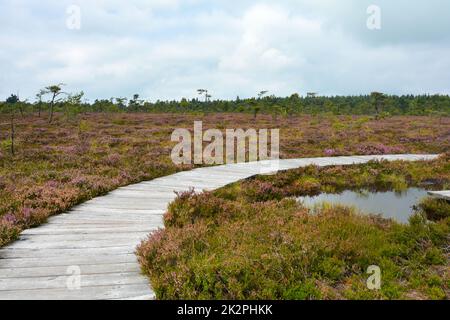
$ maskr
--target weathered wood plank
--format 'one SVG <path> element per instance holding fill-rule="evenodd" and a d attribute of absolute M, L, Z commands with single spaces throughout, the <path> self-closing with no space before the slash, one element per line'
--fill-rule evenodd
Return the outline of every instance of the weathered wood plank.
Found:
<path fill-rule="evenodd" d="M 74 234 L 110 233 L 111 234 L 115 233 L 116 234 L 135 232 L 141 233 L 142 232 L 146 232 L 148 233 L 160 227 L 156 225 L 151 227 L 145 226 L 122 227 L 106 228 L 94 228 L 90 230 L 83 228 L 73 228 L 61 227 L 50 225 L 51 226 L 26 230 L 21 234 L 28 235 L 43 235 Z"/>
<path fill-rule="evenodd" d="M 53 249 L 36 249 L 8 247 L 5 248 L 0 251 L 0 259 L 36 258 L 59 257 L 61 259 L 65 259 L 71 257 L 78 257 L 82 255 L 86 257 L 88 256 L 105 255 L 117 255 L 132 254 L 135 252 L 135 248 L 128 245 L 124 246 L 108 247 L 99 247 L 83 248 L 79 249 L 75 248 Z"/>
<path fill-rule="evenodd" d="M 30 235 L 26 235 L 22 234 L 19 239 L 19 240 L 14 243 L 14 245 L 27 241 L 33 242 L 33 241 L 41 243 L 49 241 L 71 241 L 75 242 L 80 241 L 109 240 L 114 239 L 120 240 L 133 239 L 140 239 L 147 238 L 148 234 L 147 232 L 135 233 L 137 232 L 132 232 L 128 233 L 125 232 L 117 234 L 105 233 L 95 234 L 97 233 L 83 234 L 63 234 L 59 235 L 51 234 L 46 234 L 40 235 L 36 234 Z"/>
<path fill-rule="evenodd" d="M 429 192 L 430 195 L 436 198 L 442 199 L 450 201 L 450 191 L 437 191 L 435 192 Z"/>
<path fill-rule="evenodd" d="M 47 239 L 44 243 L 42 239 L 30 241 L 21 241 L 14 245 L 14 247 L 10 250 L 21 249 L 32 249 L 36 250 L 51 249 L 80 249 L 103 248 L 112 248 L 120 246 L 132 246 L 141 239 L 143 240 L 143 238 L 132 237 L 128 238 L 121 238 L 123 239 L 112 238 L 105 240 L 88 240 L 84 239 L 76 240 L 56 240 L 58 241 Z"/>
<path fill-rule="evenodd" d="M 53 289 L 21 290 L 1 291 L 1 299 L 6 300 L 25 300 L 29 299 L 38 300 L 105 300 L 128 299 L 134 299 L 135 296 L 138 300 L 145 296 L 152 296 L 152 292 L 148 284 L 134 284 L 130 285 L 114 285 L 90 287 L 81 287 L 80 290 L 69 290 L 65 288 Z"/>
<path fill-rule="evenodd" d="M 77 256 L 67 256 L 63 257 L 59 256 L 53 257 L 35 257 L 27 258 L 5 259 L 0 259 L 0 269 L 11 268 L 36 267 L 44 267 L 67 266 L 81 266 L 85 265 L 98 264 L 102 265 L 107 264 L 130 263 L 137 263 L 137 259 L 134 253 L 115 255 L 99 254 L 93 255 L 87 253 Z M 2 298 L 0 294 L 0 299 Z"/>
<path fill-rule="evenodd" d="M 25 290 L 50 289 L 66 289 L 70 292 L 70 286 L 69 286 L 72 275 L 67 275 L 55 276 L 31 277 L 9 278 L 0 278 L 0 291 Z M 137 284 L 148 285 L 148 280 L 139 274 L 134 272 L 126 273 L 92 274 L 84 274 L 81 268 L 80 282 L 80 286 L 92 287 L 116 285 L 130 285 Z"/>
<path fill-rule="evenodd" d="M 47 277 L 66 276 L 68 273 L 68 268 L 70 265 L 65 266 L 45 267 L 34 267 L 12 268 L 8 268 L 0 269 L 0 279 L 17 278 L 22 278 L 26 277 L 30 278 L 39 277 Z M 140 274 L 140 267 L 135 263 L 117 263 L 115 264 L 103 264 L 85 265 L 79 266 L 82 274 L 86 275 L 116 273 L 131 273 Z"/>

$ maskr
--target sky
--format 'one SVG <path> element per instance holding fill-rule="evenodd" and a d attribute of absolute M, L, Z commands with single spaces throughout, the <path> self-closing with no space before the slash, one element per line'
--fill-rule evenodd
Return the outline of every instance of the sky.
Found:
<path fill-rule="evenodd" d="M 256 96 L 262 89 L 278 96 L 287 96 L 293 93 L 317 92 L 322 95 L 357 95 L 377 91 L 393 94 L 450 94 L 450 0 L 280 0 L 274 1 L 228 0 L 0 0 L 0 100 L 19 91 L 21 99 L 33 100 L 39 89 L 52 84 L 64 83 L 66 92 L 84 91 L 87 99 L 118 97 L 130 97 L 136 93 L 149 101 L 198 97 L 196 89 L 205 88 L 217 99 L 230 99 Z M 368 21 L 376 23 L 377 28 L 368 28 Z M 372 11 L 372 8 L 374 4 L 380 11 Z"/>

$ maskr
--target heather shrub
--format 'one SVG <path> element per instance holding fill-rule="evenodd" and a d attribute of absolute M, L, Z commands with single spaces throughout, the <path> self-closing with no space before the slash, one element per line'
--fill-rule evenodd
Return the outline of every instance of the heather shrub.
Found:
<path fill-rule="evenodd" d="M 320 193 L 321 189 L 321 181 L 316 178 L 309 176 L 304 176 L 295 181 L 292 187 L 293 194 L 314 195 Z"/>
<path fill-rule="evenodd" d="M 421 212 L 412 216 L 408 224 L 401 224 L 375 216 L 361 214 L 350 208 L 325 204 L 313 209 L 306 209 L 293 199 L 285 197 L 340 190 L 365 188 L 371 190 L 401 189 L 405 186 L 431 186 L 430 181 L 440 184 L 437 188 L 449 182 L 448 155 L 436 161 L 412 163 L 402 162 L 374 162 L 364 165 L 325 168 L 309 167 L 283 172 L 273 176 L 261 176 L 230 185 L 214 192 L 199 194 L 191 192 L 181 194 L 171 205 L 165 217 L 166 229 L 154 233 L 138 247 L 139 259 L 159 299 L 407 299 L 412 297 L 424 299 L 448 299 L 448 254 L 450 223 L 449 218 L 430 223 Z M 382 288 L 378 291 L 371 291 L 366 287 L 367 268 L 372 265 L 378 265 L 382 271 Z M 434 214 L 439 215 L 440 207 Z"/>
<path fill-rule="evenodd" d="M 365 143 L 360 145 L 359 145 L 357 149 L 358 150 L 358 154 L 367 155 L 377 155 L 396 154 L 400 154 L 405 152 L 405 149 L 401 146 L 387 146 L 383 144 L 379 143 Z"/>
<path fill-rule="evenodd" d="M 410 225 L 401 225 L 374 217 L 359 215 L 351 209 L 340 207 L 325 207 L 312 216 L 309 211 L 293 201 L 281 201 L 262 206 L 249 203 L 240 204 L 241 210 L 239 217 L 232 219 L 222 219 L 220 224 L 210 225 L 208 217 L 182 227 L 170 227 L 155 233 L 139 247 L 138 254 L 144 270 L 149 276 L 158 299 L 285 299 L 372 298 L 397 299 L 403 297 L 411 291 L 418 290 L 428 296 L 428 291 L 442 289 L 442 282 L 429 284 L 429 279 L 435 277 L 442 279 L 434 270 L 434 266 L 444 266 L 446 262 L 442 246 L 446 243 L 442 235 L 449 232 L 449 227 L 446 223 L 430 228 L 424 220 L 416 221 Z M 381 291 L 371 291 L 359 284 L 365 283 L 367 267 L 374 264 L 380 266 L 383 271 L 383 287 Z M 416 284 L 420 276 L 425 277 Z"/>
<path fill-rule="evenodd" d="M 47 217 L 60 213 L 74 205 L 122 186 L 171 174 L 181 170 L 188 170 L 193 166 L 175 166 L 169 157 L 173 145 L 170 141 L 171 132 L 176 128 L 192 128 L 194 120 L 203 120 L 205 128 L 232 128 L 267 128 L 272 122 L 271 115 L 259 114 L 255 122 L 251 115 L 233 113 L 213 114 L 200 111 L 195 114 L 107 113 L 90 113 L 80 114 L 72 121 L 67 121 L 62 114 L 55 113 L 53 124 L 31 113 L 18 120 L 16 126 L 17 139 L 15 158 L 11 156 L 9 140 L 9 118 L 4 114 L 0 114 L 0 167 L 0 217 L 9 213 L 19 218 L 25 208 L 32 208 L 31 216 L 26 222 L 22 219 L 16 219 L 14 228 L 22 229 L 45 222 Z M 321 117 L 305 115 L 292 115 L 275 124 L 281 129 L 281 158 L 317 157 L 324 155 L 324 150 L 335 150 L 334 155 L 353 155 L 359 153 L 359 147 L 365 145 L 382 145 L 389 148 L 394 148 L 399 145 L 408 153 L 442 153 L 449 150 L 448 128 L 449 118 L 442 118 L 440 125 L 431 117 L 393 117 L 377 121 L 360 117 Z M 303 192 L 310 187 L 317 189 L 315 184 L 293 187 L 299 177 L 290 173 L 277 177 L 259 178 L 249 184 L 248 200 L 254 198 L 258 201 L 269 201 Z M 373 177 L 383 172 L 383 165 L 372 164 L 372 171 L 355 169 L 354 174 L 339 174 L 333 181 L 325 171 L 319 171 L 319 176 L 315 175 L 318 168 L 310 168 L 303 172 L 305 176 L 315 177 L 320 183 L 320 191 L 333 191 L 343 187 L 345 181 L 351 181 L 354 188 L 364 185 L 372 185 Z M 401 164 L 394 174 L 403 175 L 408 185 L 419 185 L 423 182 L 444 187 L 448 180 L 449 164 L 446 173 L 433 163 L 429 166 L 415 167 Z M 242 188 L 241 192 L 225 191 L 230 200 L 245 195 L 246 188 Z M 337 131 L 332 128 L 332 123 L 337 121 L 343 125 Z M 2 246 L 15 236 L 0 236 L 8 241 L 0 242 Z M 251 185 L 266 182 L 264 188 Z M 362 128 L 358 128 L 358 122 L 364 122 Z M 373 152 L 367 149 L 363 152 Z"/>
<path fill-rule="evenodd" d="M 10 215 L 6 215 L 2 217 L 0 217 L 0 245 L 5 244 L 17 238 L 21 230 L 20 229 L 16 224 L 15 218 L 14 218 Z"/>
<path fill-rule="evenodd" d="M 260 182 L 262 183 L 254 184 L 256 183 L 245 185 L 243 189 L 245 196 L 255 202 L 263 202 L 273 200 L 281 200 L 284 196 L 283 190 L 272 184 L 267 182 Z"/>
<path fill-rule="evenodd" d="M 107 165 L 112 167 L 116 166 L 120 163 L 121 159 L 121 156 L 119 154 L 115 153 L 108 155 L 104 162 Z"/>
<path fill-rule="evenodd" d="M 192 190 L 188 192 L 179 193 L 177 199 L 169 205 L 168 211 L 164 219 L 165 227 L 181 227 L 196 223 L 198 221 L 203 219 L 218 224 L 225 214 L 230 217 L 234 215 L 238 208 L 223 199 L 216 197 L 210 193 L 197 194 Z"/>

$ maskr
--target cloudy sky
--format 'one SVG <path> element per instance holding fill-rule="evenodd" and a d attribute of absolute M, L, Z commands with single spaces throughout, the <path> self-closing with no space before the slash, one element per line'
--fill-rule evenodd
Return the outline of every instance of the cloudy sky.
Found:
<path fill-rule="evenodd" d="M 450 0 L 280 0 L 276 1 L 226 0 L 0 0 L 0 99 L 18 90 L 22 98 L 33 99 L 36 92 L 44 86 L 61 82 L 67 84 L 67 91 L 84 91 L 89 99 L 130 96 L 135 93 L 150 100 L 189 98 L 195 97 L 197 88 L 208 88 L 215 98 L 249 97 L 264 89 L 282 97 L 297 92 L 301 94 L 311 91 L 329 95 L 361 94 L 376 91 L 396 94 L 411 93 L 450 93 Z M 374 3 L 381 9 L 381 30 L 371 30 L 367 27 L 368 7 Z M 73 5 L 78 6 L 81 12 L 80 29 L 68 27 L 75 17 L 70 9 Z"/>

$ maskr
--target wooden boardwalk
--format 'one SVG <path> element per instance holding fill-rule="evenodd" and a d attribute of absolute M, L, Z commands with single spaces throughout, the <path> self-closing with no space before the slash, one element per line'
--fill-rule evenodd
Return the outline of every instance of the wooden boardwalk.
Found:
<path fill-rule="evenodd" d="M 69 212 L 50 218 L 47 224 L 22 232 L 19 240 L 0 250 L 0 299 L 150 299 L 154 297 L 146 277 L 141 275 L 135 252 L 135 247 L 153 231 L 163 226 L 163 215 L 168 205 L 175 197 L 174 191 L 186 191 L 193 187 L 196 191 L 212 190 L 255 175 L 274 171 L 277 163 L 280 171 L 313 165 L 324 166 L 362 164 L 372 160 L 405 161 L 433 160 L 438 156 L 432 155 L 396 155 L 394 156 L 363 156 L 299 159 L 235 164 L 197 169 L 121 188 L 102 197 L 96 198 L 74 208 Z"/>
<path fill-rule="evenodd" d="M 449 201 L 450 201 L 450 190 L 446 190 L 448 191 L 443 191 L 429 192 L 429 196 L 430 195 L 436 198 L 443 199 Z"/>

